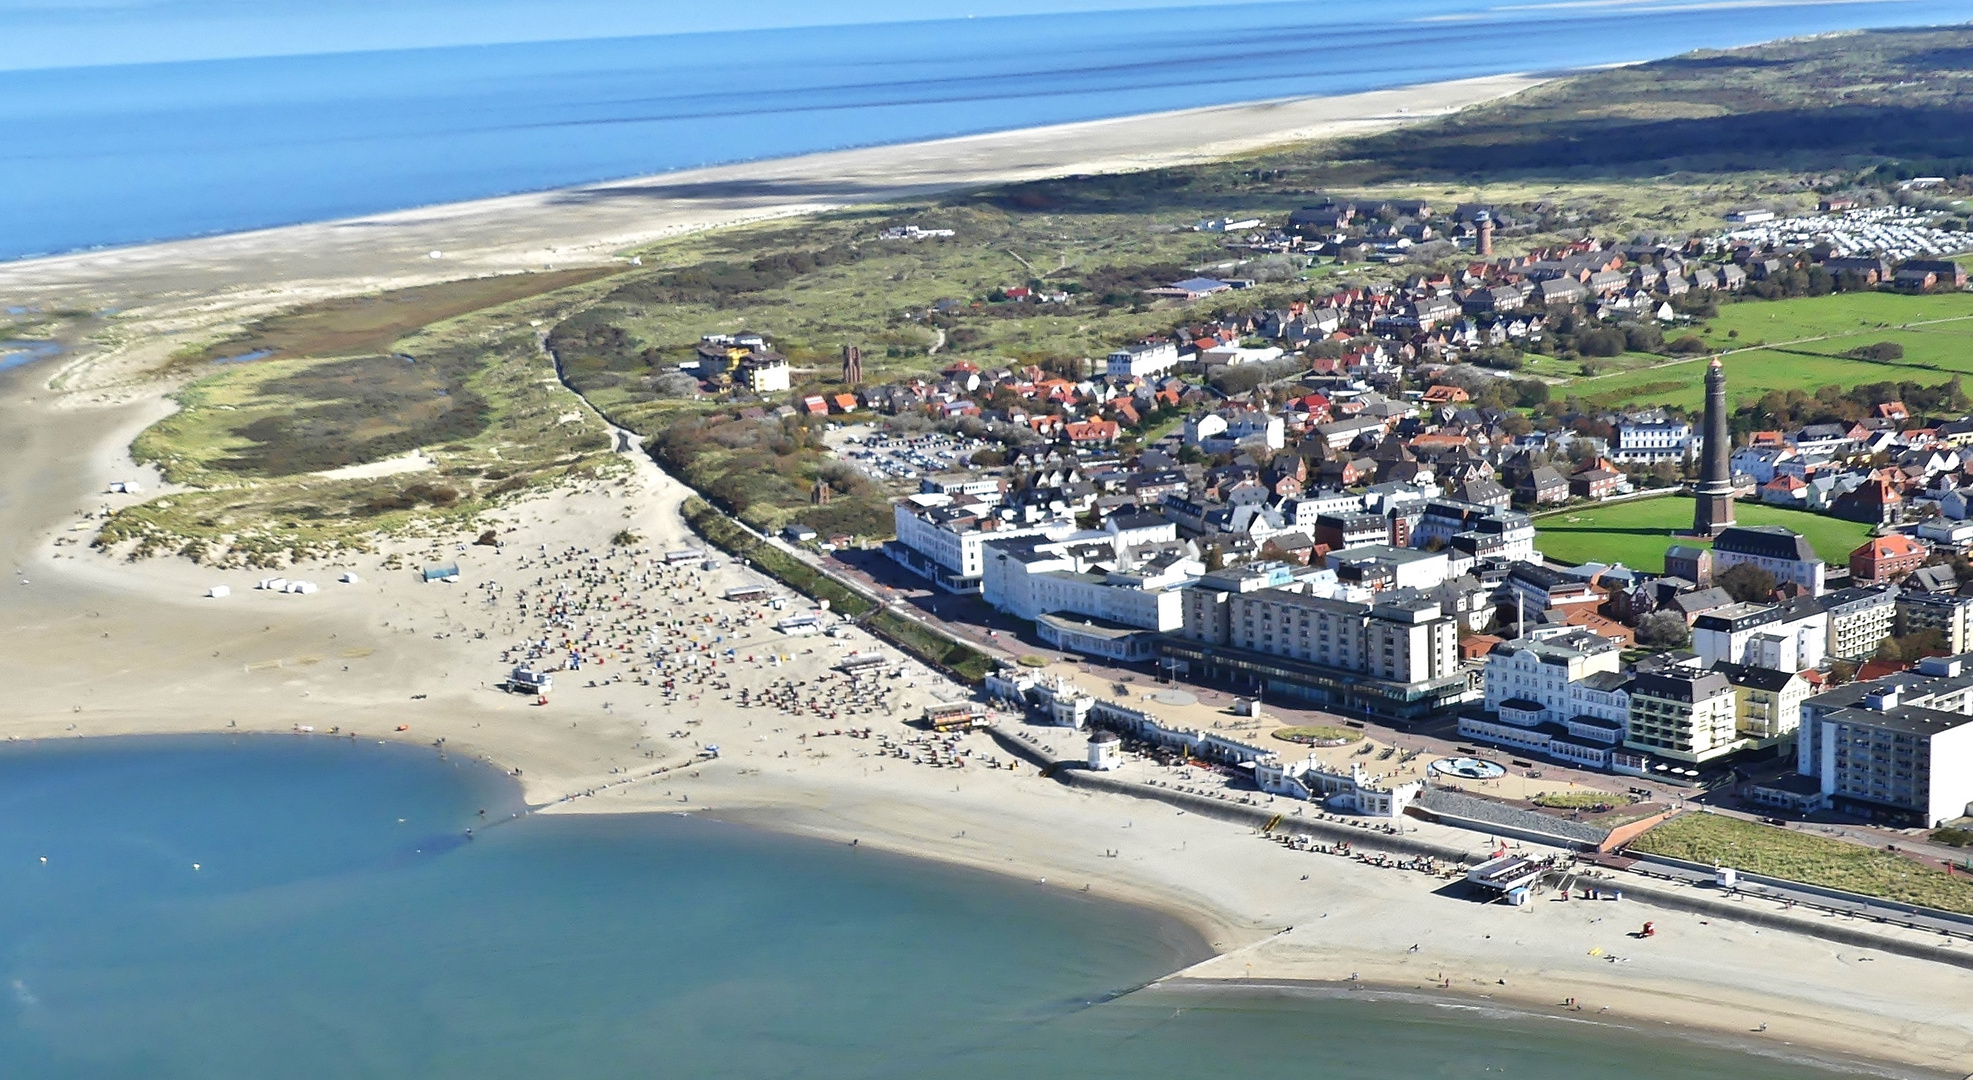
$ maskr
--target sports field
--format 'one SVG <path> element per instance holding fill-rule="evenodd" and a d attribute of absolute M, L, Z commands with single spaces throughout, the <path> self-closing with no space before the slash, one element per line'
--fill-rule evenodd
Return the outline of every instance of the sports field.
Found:
<path fill-rule="evenodd" d="M 1709 547 L 1711 541 L 1675 535 L 1692 527 L 1693 501 L 1687 496 L 1672 496 L 1567 510 L 1537 519 L 1537 547 L 1550 558 L 1563 563 L 1614 562 L 1645 572 L 1662 572 L 1664 551 L 1675 543 Z M 1848 553 L 1863 543 L 1871 531 L 1867 525 L 1800 511 L 1738 501 L 1735 521 L 1742 525 L 1782 525 L 1805 536 L 1825 562 L 1835 565 L 1847 564 Z"/>
<path fill-rule="evenodd" d="M 1736 406 L 1775 389 L 1814 390 L 1824 386 L 1890 381 L 1940 383 L 1957 373 L 1973 374 L 1973 293 L 1914 296 L 1885 293 L 1846 293 L 1778 301 L 1751 300 L 1722 305 L 1718 316 L 1695 330 L 1711 349 L 1725 353 L 1729 400 Z M 1703 358 L 1573 381 L 1565 392 L 1582 397 L 1598 409 L 1637 405 L 1671 405 L 1696 410 L 1703 406 Z M 1906 352 L 1902 360 L 1883 362 L 1859 360 L 1843 355 L 1851 350 L 1885 341 L 1900 344 Z"/>

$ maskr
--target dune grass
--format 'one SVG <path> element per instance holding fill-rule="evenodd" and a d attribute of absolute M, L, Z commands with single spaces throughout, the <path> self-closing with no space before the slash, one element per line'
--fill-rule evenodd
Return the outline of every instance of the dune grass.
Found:
<path fill-rule="evenodd" d="M 1892 853 L 1816 835 L 1710 813 L 1686 813 L 1649 830 L 1630 844 L 1630 849 L 1703 863 L 1714 863 L 1772 877 L 1960 913 L 1973 914 L 1973 879 L 1958 877 Z"/>

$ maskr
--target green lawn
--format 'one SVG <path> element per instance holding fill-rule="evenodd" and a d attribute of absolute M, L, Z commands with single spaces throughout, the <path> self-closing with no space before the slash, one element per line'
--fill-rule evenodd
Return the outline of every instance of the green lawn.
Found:
<path fill-rule="evenodd" d="M 1631 849 L 1704 863 L 1715 863 L 1754 873 L 1946 910 L 1973 914 L 1973 882 L 1893 854 L 1837 840 L 1709 813 L 1686 813 L 1653 828 L 1628 845 Z"/>
<path fill-rule="evenodd" d="M 1664 550 L 1675 544 L 1709 546 L 1711 541 L 1675 535 L 1692 527 L 1693 502 L 1689 497 L 1672 496 L 1566 510 L 1537 520 L 1537 547 L 1551 559 L 1571 564 L 1618 561 L 1631 568 L 1651 572 L 1662 572 Z M 1743 501 L 1736 503 L 1736 522 L 1743 525 L 1782 525 L 1806 536 L 1826 563 L 1847 564 L 1848 553 L 1863 543 L 1870 533 L 1869 526 L 1802 511 L 1782 509 Z"/>
<path fill-rule="evenodd" d="M 1973 373 L 1973 293 L 1914 296 L 1883 293 L 1848 293 L 1778 301 L 1752 300 L 1722 305 L 1718 317 L 1695 330 L 1710 347 L 1725 352 L 1729 399 L 1736 407 L 1775 389 L 1813 391 L 1823 386 L 1887 381 L 1944 382 L 1955 373 Z M 1562 392 L 1580 397 L 1598 409 L 1639 405 L 1672 405 L 1696 411 L 1703 407 L 1704 358 L 1575 380 Z M 1843 353 L 1881 341 L 1897 342 L 1906 349 L 1903 360 L 1883 363 L 1851 359 Z"/>

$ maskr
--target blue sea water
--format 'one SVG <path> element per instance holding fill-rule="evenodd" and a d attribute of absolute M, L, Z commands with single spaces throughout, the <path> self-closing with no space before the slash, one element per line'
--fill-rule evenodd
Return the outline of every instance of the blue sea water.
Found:
<path fill-rule="evenodd" d="M 1965 0 L 1558 3 L 1498 4 L 1482 0 L 1308 0 L 893 22 L 308 53 L 343 41 L 321 26 L 340 9 L 354 22 L 379 18 L 375 5 L 274 0 L 250 6 L 260 23 L 259 54 L 163 62 L 86 63 L 86 36 L 117 21 L 115 56 L 143 55 L 132 40 L 178 41 L 201 4 L 47 4 L 0 0 L 0 38 L 48 43 L 47 11 L 87 12 L 57 67 L 33 66 L 34 54 L 0 52 L 0 259 L 317 220 L 733 161 L 1239 101 L 1356 91 L 1459 77 L 1617 62 L 1836 29 L 1965 21 Z M 510 0 L 484 16 L 495 23 L 518 10 L 552 23 L 549 0 Z M 449 17 L 478 24 L 472 5 L 457 6 Z"/>
<path fill-rule="evenodd" d="M 1514 1075 L 1524 1080 L 1821 1080 L 1825 1071 L 1595 1025 L 1416 1004 L 1134 989 L 1202 955 L 1197 937 L 1169 919 L 1058 889 L 694 818 L 526 816 L 504 775 L 425 750 L 325 738 L 261 737 L 13 744 L 0 752 L 0 1074 L 25 1080 L 307 1080 L 356 1077 L 485 1080 L 597 1077 L 800 1078 L 1081 1076 L 1137 1080 L 1294 1071 L 1336 1080 Z"/>

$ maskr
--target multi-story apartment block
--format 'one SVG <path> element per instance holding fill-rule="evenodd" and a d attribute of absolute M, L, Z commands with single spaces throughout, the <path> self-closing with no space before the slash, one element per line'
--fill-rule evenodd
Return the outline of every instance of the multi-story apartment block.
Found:
<path fill-rule="evenodd" d="M 1180 635 L 1195 642 L 1224 645 L 1230 640 L 1230 597 L 1263 589 L 1285 587 L 1299 582 L 1334 581 L 1333 572 L 1306 568 L 1287 563 L 1271 561 L 1245 564 L 1202 575 L 1192 587 L 1182 590 Z"/>
<path fill-rule="evenodd" d="M 1424 548 L 1438 546 L 1448 550 L 1453 574 L 1465 573 L 1479 558 L 1495 558 L 1510 561 L 1538 562 L 1541 557 L 1535 548 L 1535 529 L 1530 518 L 1523 513 L 1443 499 L 1428 501 L 1411 531 L 1409 546 Z"/>
<path fill-rule="evenodd" d="M 1896 585 L 1884 584 L 1839 590 L 1818 598 L 1828 622 L 1827 656 L 1847 660 L 1857 660 L 1871 657 L 1894 630 L 1899 590 Z"/>
<path fill-rule="evenodd" d="M 1160 641 L 1159 651 L 1175 670 L 1239 682 L 1263 693 L 1296 698 L 1343 711 L 1399 719 L 1412 719 L 1443 711 L 1465 698 L 1468 684 L 1457 653 L 1458 619 L 1443 612 L 1438 602 L 1405 589 L 1381 594 L 1370 604 L 1322 596 L 1299 586 L 1225 593 L 1224 641 L 1208 640 L 1220 624 L 1216 609 L 1187 602 L 1185 612 L 1200 614 L 1199 621 Z"/>
<path fill-rule="evenodd" d="M 980 591 L 987 542 L 1031 536 L 1065 537 L 1077 531 L 1073 519 L 1047 516 L 1032 507 L 999 509 L 977 502 L 960 502 L 944 494 L 918 494 L 898 501 L 894 508 L 895 538 L 885 544 L 885 552 L 896 562 L 948 592 L 973 593 Z"/>
<path fill-rule="evenodd" d="M 1390 539 L 1390 520 L 1381 514 L 1364 513 L 1321 514 L 1316 518 L 1313 538 L 1317 544 L 1326 544 L 1333 552 L 1361 546 L 1388 544 Z"/>
<path fill-rule="evenodd" d="M 1630 678 L 1622 673 L 1618 643 L 1583 630 L 1543 639 L 1523 638 L 1497 644 L 1489 655 L 1485 675 L 1485 709 L 1466 707 L 1459 716 L 1458 731 L 1462 736 L 1524 752 L 1542 753 L 1580 764 L 1601 768 L 1609 766 L 1611 753 L 1622 740 L 1629 712 Z"/>
<path fill-rule="evenodd" d="M 1973 799 L 1973 655 L 1922 659 L 1915 670 L 1838 688 L 1805 701 L 1797 744 L 1797 771 L 1818 781 L 1821 805 L 1850 813 L 1931 827 L 1968 813 Z"/>
<path fill-rule="evenodd" d="M 1671 418 L 1660 411 L 1652 413 L 1626 415 L 1616 426 L 1616 441 L 1610 456 L 1616 461 L 1650 463 L 1662 461 L 1681 461 L 1689 454 L 1693 439 L 1691 424 Z"/>
<path fill-rule="evenodd" d="M 1950 594 L 1915 592 L 1902 592 L 1895 599 L 1897 633 L 1901 636 L 1926 630 L 1936 630 L 1942 635 L 1950 652 L 1957 654 L 1973 650 L 1973 597 Z"/>
<path fill-rule="evenodd" d="M 1793 672 L 1818 666 L 1825 656 L 1829 637 L 1827 615 L 1816 601 L 1806 596 L 1779 604 L 1736 604 L 1700 615 L 1693 623 L 1693 649 L 1706 667 L 1721 663 L 1743 664 Z"/>
<path fill-rule="evenodd" d="M 1488 655 L 1485 676 L 1485 705 L 1489 711 L 1514 714 L 1524 727 L 1543 722 L 1565 720 L 1579 713 L 1578 685 L 1596 673 L 1619 674 L 1621 666 L 1621 647 L 1616 641 L 1585 631 L 1575 631 L 1546 639 L 1521 638 L 1496 644 Z"/>
<path fill-rule="evenodd" d="M 983 552 L 982 599 L 996 609 L 1031 621 L 1044 615 L 1064 612 L 1103 620 L 1121 626 L 1156 632 L 1178 631 L 1183 625 L 1182 587 L 1204 571 L 1193 544 L 1175 540 L 1171 523 L 1163 524 L 1164 536 L 1131 544 L 1119 531 L 1078 533 L 1057 541 L 1039 537 L 993 541 Z"/>
<path fill-rule="evenodd" d="M 1755 666 L 1722 663 L 1714 666 L 1713 670 L 1725 676 L 1731 684 L 1735 698 L 1735 729 L 1740 738 L 1757 747 L 1772 746 L 1795 734 L 1800 721 L 1800 706 L 1810 696 L 1811 686 L 1799 673 Z"/>
<path fill-rule="evenodd" d="M 1106 361 L 1106 373 L 1111 376 L 1128 377 L 1147 377 L 1165 374 L 1177 366 L 1179 357 L 1176 345 L 1170 342 L 1158 342 L 1121 348 L 1109 354 Z"/>
<path fill-rule="evenodd" d="M 1671 668 L 1663 671 L 1637 674 L 1630 689 L 1628 728 L 1624 744 L 1627 748 L 1678 761 L 1697 764 L 1722 756 L 1739 746 L 1734 688 L 1724 673 L 1687 668 Z"/>

